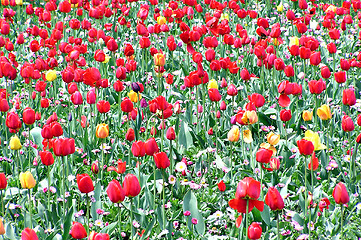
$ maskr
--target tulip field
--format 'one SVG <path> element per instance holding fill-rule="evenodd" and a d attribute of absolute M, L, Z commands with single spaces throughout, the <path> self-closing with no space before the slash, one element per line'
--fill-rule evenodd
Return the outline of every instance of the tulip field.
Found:
<path fill-rule="evenodd" d="M 56 240 L 79 239 L 93 240 L 162 239 L 186 240 L 247 239 L 321 239 L 361 239 L 361 68 L 361 0 L 307 0 L 68 0 L 1 0 L 0 43 L 0 240 Z"/>

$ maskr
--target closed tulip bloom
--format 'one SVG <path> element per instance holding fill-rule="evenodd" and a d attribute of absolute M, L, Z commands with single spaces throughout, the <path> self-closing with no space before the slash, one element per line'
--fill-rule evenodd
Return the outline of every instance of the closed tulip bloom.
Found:
<path fill-rule="evenodd" d="M 22 146 L 19 138 L 15 135 L 11 137 L 10 142 L 10 149 L 13 150 L 18 150 L 22 148 Z"/>
<path fill-rule="evenodd" d="M 236 96 L 238 93 L 238 91 L 234 84 L 230 84 L 227 88 L 227 94 L 231 96 Z"/>
<path fill-rule="evenodd" d="M 121 108 L 123 112 L 127 112 L 128 113 L 132 111 L 133 109 L 133 104 L 131 100 L 129 98 L 125 97 L 121 103 Z"/>
<path fill-rule="evenodd" d="M 97 233 L 93 231 L 92 231 L 89 236 L 88 240 L 110 240 L 110 238 L 109 234 L 105 233 Z"/>
<path fill-rule="evenodd" d="M 111 202 L 115 203 L 119 203 L 123 201 L 125 197 L 125 193 L 120 183 L 116 180 L 112 180 L 109 184 L 106 191 L 109 198 Z"/>
<path fill-rule="evenodd" d="M 56 71 L 54 70 L 49 70 L 48 72 L 47 70 L 45 77 L 47 81 L 51 82 L 55 80 L 57 76 Z"/>
<path fill-rule="evenodd" d="M 210 89 L 214 88 L 217 89 L 218 89 L 218 84 L 216 80 L 215 79 L 211 79 L 208 84 L 207 88 Z"/>
<path fill-rule="evenodd" d="M 23 122 L 27 125 L 32 125 L 35 121 L 35 111 L 29 107 L 28 107 L 24 109 L 23 114 Z"/>
<path fill-rule="evenodd" d="M 98 111 L 101 113 L 107 113 L 110 109 L 110 104 L 109 102 L 104 100 L 100 100 L 99 102 L 98 100 L 97 107 Z"/>
<path fill-rule="evenodd" d="M 358 126 L 361 126 L 361 115 L 360 113 L 357 117 L 357 122 Z"/>
<path fill-rule="evenodd" d="M 156 53 L 154 56 L 154 65 L 157 66 L 164 66 L 165 64 L 165 57 L 163 53 Z"/>
<path fill-rule="evenodd" d="M 4 227 L 2 218 L 0 218 L 0 235 L 4 235 L 6 232 Z"/>
<path fill-rule="evenodd" d="M 92 192 L 94 190 L 94 186 L 91 178 L 88 174 L 84 173 L 86 174 L 77 174 L 76 178 L 78 187 L 80 192 L 83 193 L 87 193 L 85 194 Z"/>
<path fill-rule="evenodd" d="M 311 54 L 310 59 L 310 64 L 314 66 L 317 66 L 321 61 L 321 53 L 319 52 L 315 52 Z"/>
<path fill-rule="evenodd" d="M 302 117 L 304 121 L 311 121 L 313 117 L 313 113 L 311 110 L 311 112 L 307 110 L 305 110 L 304 112 L 303 110 Z"/>
<path fill-rule="evenodd" d="M 267 136 L 267 142 L 272 145 L 274 145 L 278 144 L 278 143 L 280 139 L 280 135 L 278 134 L 276 134 L 272 132 L 270 132 Z"/>
<path fill-rule="evenodd" d="M 174 140 L 175 140 L 176 137 L 175 132 L 173 127 L 169 127 L 166 133 L 166 138 L 171 141 Z"/>
<path fill-rule="evenodd" d="M 338 71 L 340 72 L 335 72 L 334 74 L 336 82 L 342 84 L 340 83 L 345 83 L 346 81 L 346 72 L 342 71 Z"/>
<path fill-rule="evenodd" d="M 328 67 L 327 66 L 323 66 L 321 69 L 321 74 L 322 78 L 327 79 L 331 76 L 331 73 Z"/>
<path fill-rule="evenodd" d="M 215 102 L 220 101 L 222 97 L 219 92 L 218 89 L 214 88 L 212 88 L 208 90 L 209 97 L 211 101 Z"/>
<path fill-rule="evenodd" d="M 9 112 L 7 113 L 6 122 L 5 120 L 6 125 L 11 133 L 16 133 L 21 127 L 21 122 L 19 116 L 14 112 Z"/>
<path fill-rule="evenodd" d="M 300 154 L 303 155 L 311 155 L 314 151 L 314 146 L 312 142 L 304 139 L 302 139 L 297 141 L 297 145 L 299 149 Z"/>
<path fill-rule="evenodd" d="M 20 181 L 22 188 L 29 189 L 34 188 L 36 184 L 36 182 L 32 174 L 30 173 L 32 172 L 27 171 L 24 173 L 20 173 Z"/>
<path fill-rule="evenodd" d="M 328 120 L 332 118 L 332 116 L 330 108 L 328 105 L 322 105 L 321 107 L 317 109 L 317 114 L 320 119 L 326 121 L 324 120 Z"/>
<path fill-rule="evenodd" d="M 356 100 L 355 93 L 353 89 L 344 89 L 343 92 L 342 100 L 343 104 L 348 106 L 352 106 L 356 104 Z"/>
<path fill-rule="evenodd" d="M 217 185 L 220 192 L 224 192 L 226 190 L 226 186 L 223 180 L 221 180 Z"/>
<path fill-rule="evenodd" d="M 284 207 L 284 203 L 283 199 L 280 194 L 278 190 L 274 187 L 269 187 L 268 191 L 265 198 L 265 204 L 269 206 L 271 210 L 275 211 L 276 210 L 282 210 Z"/>
<path fill-rule="evenodd" d="M 268 149 L 262 148 L 261 148 L 257 151 L 256 156 L 256 161 L 262 163 L 269 163 L 273 154 L 273 151 Z"/>
<path fill-rule="evenodd" d="M 332 194 L 334 199 L 337 204 L 347 204 L 349 201 L 349 195 L 345 186 L 342 182 L 339 182 L 335 187 Z"/>
<path fill-rule="evenodd" d="M 284 72 L 287 77 L 293 77 L 294 75 L 294 67 L 293 69 L 292 65 L 289 65 L 285 67 Z"/>
<path fill-rule="evenodd" d="M 327 44 L 327 50 L 328 50 L 330 54 L 334 54 L 338 51 L 337 50 L 335 43 L 331 42 L 332 43 Z"/>
<path fill-rule="evenodd" d="M 44 165 L 49 166 L 53 164 L 54 162 L 54 158 L 51 152 L 47 151 L 41 151 L 40 154 L 41 161 Z"/>
<path fill-rule="evenodd" d="M 109 128 L 108 124 L 102 123 L 103 124 L 98 124 L 96 130 L 96 137 L 99 138 L 103 139 L 109 136 Z"/>
<path fill-rule="evenodd" d="M 155 138 L 149 138 L 144 144 L 145 153 L 149 156 L 153 156 L 153 154 L 158 152 L 159 150 L 157 143 L 155 140 Z"/>
<path fill-rule="evenodd" d="M 141 189 L 138 178 L 135 175 L 131 174 L 127 174 L 123 182 L 123 189 L 127 197 L 134 197 L 138 195 L 140 193 Z"/>
<path fill-rule="evenodd" d="M 26 228 L 22 231 L 21 236 L 21 240 L 38 240 L 38 237 L 36 233 L 33 229 L 27 228 Z"/>
<path fill-rule="evenodd" d="M 139 94 L 136 92 L 132 90 L 128 93 L 128 95 L 129 99 L 133 102 L 136 103 L 141 99 L 141 95 L 139 92 Z"/>
<path fill-rule="evenodd" d="M 326 146 L 323 144 L 322 144 L 319 136 L 317 132 L 314 132 L 310 130 L 308 130 L 305 132 L 305 136 L 304 139 L 312 142 L 314 147 L 314 151 L 318 151 L 321 150 L 326 149 Z"/>
<path fill-rule="evenodd" d="M 311 170 L 316 171 L 319 165 L 319 161 L 317 157 L 315 156 L 315 152 L 313 152 L 312 157 L 309 163 L 308 164 L 308 168 L 309 170 L 313 169 Z"/>
<path fill-rule="evenodd" d="M 74 105 L 81 105 L 83 102 L 82 94 L 78 91 L 74 92 L 71 96 L 71 100 Z"/>
<path fill-rule="evenodd" d="M 280 167 L 280 159 L 277 157 L 273 158 L 271 158 L 270 162 L 270 166 L 272 170 L 278 170 Z"/>
<path fill-rule="evenodd" d="M 0 111 L 3 112 L 7 112 L 9 110 L 9 106 L 8 102 L 6 98 L 0 98 Z"/>
<path fill-rule="evenodd" d="M 355 127 L 352 118 L 347 115 L 344 115 L 342 118 L 342 127 L 343 131 L 348 132 L 349 132 L 353 131 Z"/>
<path fill-rule="evenodd" d="M 75 151 L 75 143 L 74 139 L 70 138 L 57 138 L 53 143 L 53 147 L 54 155 L 57 156 L 66 156 L 74 153 Z"/>
<path fill-rule="evenodd" d="M 74 222 L 71 229 L 70 234 L 74 239 L 82 239 L 87 237 L 87 234 L 86 230 L 82 224 L 78 222 Z"/>
<path fill-rule="evenodd" d="M 261 238 L 262 234 L 262 228 L 258 223 L 254 222 L 248 227 L 248 238 L 251 240 L 256 240 Z"/>
<path fill-rule="evenodd" d="M 227 137 L 230 142 L 237 142 L 239 140 L 240 136 L 240 130 L 238 126 L 233 126 L 229 132 L 228 131 Z"/>
<path fill-rule="evenodd" d="M 130 142 L 132 142 L 135 138 L 135 134 L 134 129 L 130 128 L 129 128 L 125 136 L 126 137 L 124 138 Z"/>
<path fill-rule="evenodd" d="M 291 112 L 291 110 L 288 110 L 284 109 L 280 111 L 280 117 L 281 121 L 285 122 L 289 121 L 292 117 Z"/>
<path fill-rule="evenodd" d="M 0 173 L 0 190 L 4 190 L 7 186 L 7 179 L 4 173 Z"/>
<path fill-rule="evenodd" d="M 88 104 L 95 104 L 96 102 L 96 95 L 95 90 L 91 90 L 87 92 L 86 100 Z"/>
<path fill-rule="evenodd" d="M 312 95 L 313 94 L 319 94 L 323 92 L 326 88 L 326 83 L 321 79 L 317 81 L 316 80 L 312 80 L 308 83 L 309 89 Z"/>
<path fill-rule="evenodd" d="M 146 152 L 145 151 L 145 146 L 144 142 L 140 141 L 136 141 L 134 142 L 133 143 L 131 149 L 132 154 L 136 157 L 144 157 Z"/>
<path fill-rule="evenodd" d="M 164 152 L 158 152 L 160 153 L 156 153 L 153 155 L 155 163 L 157 168 L 161 169 L 165 169 L 169 167 L 170 165 L 170 161 L 166 153 Z"/>

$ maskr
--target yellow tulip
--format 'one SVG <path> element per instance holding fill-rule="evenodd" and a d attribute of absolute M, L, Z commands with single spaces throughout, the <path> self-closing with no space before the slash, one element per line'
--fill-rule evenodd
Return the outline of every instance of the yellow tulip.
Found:
<path fill-rule="evenodd" d="M 329 11 L 331 11 L 335 13 L 336 13 L 337 7 L 333 5 L 331 5 L 326 9 L 326 13 Z"/>
<path fill-rule="evenodd" d="M 295 45 L 299 46 L 299 38 L 295 36 L 296 37 L 290 37 L 290 38 L 289 46 L 292 47 L 290 46 Z"/>
<path fill-rule="evenodd" d="M 10 149 L 13 150 L 18 150 L 22 148 L 22 146 L 19 138 L 15 135 L 16 136 L 12 136 L 10 140 Z"/>
<path fill-rule="evenodd" d="M 277 11 L 279 12 L 283 12 L 283 8 L 284 9 L 282 4 L 281 4 L 277 6 Z"/>
<path fill-rule="evenodd" d="M 15 0 L 16 5 L 21 6 L 23 5 L 23 0 Z"/>
<path fill-rule="evenodd" d="M 132 90 L 130 90 L 130 93 L 129 91 L 128 96 L 130 100 L 131 101 L 135 103 L 139 101 L 138 100 L 142 99 L 142 95 L 139 93 L 139 97 L 138 99 L 138 94 Z"/>
<path fill-rule="evenodd" d="M 247 129 L 248 130 L 244 130 L 243 133 L 243 138 L 244 142 L 249 143 L 253 142 L 252 133 L 251 131 Z"/>
<path fill-rule="evenodd" d="M 108 63 L 111 57 L 108 55 L 107 56 L 106 54 L 105 59 L 102 63 Z"/>
<path fill-rule="evenodd" d="M 45 76 L 46 80 L 50 82 L 55 80 L 57 76 L 56 71 L 54 70 L 49 70 L 47 71 Z"/>
<path fill-rule="evenodd" d="M 271 150 L 273 151 L 273 155 L 272 156 L 276 155 L 277 151 L 277 149 L 273 146 L 268 143 L 262 143 L 261 145 L 260 143 L 260 148 L 262 148 L 266 149 Z"/>
<path fill-rule="evenodd" d="M 278 143 L 280 139 L 280 135 L 278 134 L 276 134 L 272 132 L 270 132 L 267 136 L 267 142 L 272 145 L 274 145 L 278 144 Z"/>
<path fill-rule="evenodd" d="M 304 112 L 303 110 L 302 117 L 304 121 L 311 121 L 313 117 L 313 113 L 311 110 L 311 112 L 307 110 L 305 110 Z"/>
<path fill-rule="evenodd" d="M 252 110 L 253 111 L 246 111 L 243 115 L 241 120 L 246 124 L 249 123 L 249 124 L 253 124 L 257 122 L 258 121 L 258 117 L 256 111 Z"/>
<path fill-rule="evenodd" d="M 226 13 L 222 13 L 221 16 L 220 20 L 222 20 L 227 19 L 229 22 L 229 15 Z"/>
<path fill-rule="evenodd" d="M 96 136 L 97 138 L 101 138 L 103 139 L 109 136 L 109 126 L 107 124 L 103 123 L 102 124 L 98 124 L 96 128 Z"/>
<path fill-rule="evenodd" d="M 326 149 L 326 146 L 323 144 L 322 144 L 319 136 L 318 133 L 314 132 L 310 130 L 308 130 L 305 132 L 305 136 L 304 139 L 305 139 L 312 142 L 314 146 L 314 151 L 316 151 Z"/>
<path fill-rule="evenodd" d="M 20 180 L 22 188 L 29 189 L 34 188 L 36 184 L 36 182 L 32 174 L 30 173 L 32 172 L 27 171 L 24 173 L 20 173 Z"/>
<path fill-rule="evenodd" d="M 160 25 L 166 24 L 166 18 L 162 16 L 158 16 L 157 19 L 157 23 Z"/>
<path fill-rule="evenodd" d="M 218 84 L 216 80 L 215 79 L 211 79 L 208 84 L 207 89 L 208 87 L 208 90 L 213 88 L 214 89 L 218 89 Z"/>
<path fill-rule="evenodd" d="M 240 131 L 238 127 L 239 126 L 233 126 L 230 131 L 229 131 L 227 136 L 229 141 L 232 142 L 237 142 L 239 139 L 240 135 Z"/>
<path fill-rule="evenodd" d="M 156 53 L 154 56 L 154 65 L 157 66 L 164 66 L 165 64 L 165 57 L 163 53 Z"/>
<path fill-rule="evenodd" d="M 332 116 L 330 108 L 328 105 L 322 105 L 321 107 L 317 109 L 317 114 L 321 120 L 328 120 L 332 118 Z"/>

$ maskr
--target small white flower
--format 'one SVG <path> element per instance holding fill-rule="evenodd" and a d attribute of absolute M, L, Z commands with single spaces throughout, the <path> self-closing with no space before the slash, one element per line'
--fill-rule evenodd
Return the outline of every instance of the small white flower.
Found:
<path fill-rule="evenodd" d="M 178 162 L 176 165 L 176 169 L 178 172 L 182 172 L 186 170 L 187 168 L 186 164 L 183 162 Z"/>

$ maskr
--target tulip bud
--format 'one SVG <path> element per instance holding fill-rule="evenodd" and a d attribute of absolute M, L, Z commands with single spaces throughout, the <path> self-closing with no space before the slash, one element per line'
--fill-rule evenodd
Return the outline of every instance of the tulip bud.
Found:
<path fill-rule="evenodd" d="M 98 161 L 95 161 L 91 166 L 91 170 L 93 173 L 94 174 L 98 174 L 99 172 L 99 170 Z"/>
<path fill-rule="evenodd" d="M 171 141 L 174 140 L 175 140 L 176 135 L 175 134 L 174 128 L 173 127 L 169 127 L 166 133 L 166 138 Z"/>
<path fill-rule="evenodd" d="M 97 138 L 101 138 L 103 139 L 109 136 L 109 126 L 107 124 L 103 123 L 102 124 L 98 124 L 96 130 L 96 136 Z"/>
<path fill-rule="evenodd" d="M 304 121 L 311 121 L 313 117 L 313 113 L 311 110 L 311 112 L 307 110 L 305 110 L 304 112 L 303 110 L 302 117 Z"/>
<path fill-rule="evenodd" d="M 278 144 L 278 143 L 280 139 L 280 135 L 278 134 L 276 134 L 272 132 L 270 132 L 267 136 L 267 142 L 272 145 L 274 145 Z"/>
<path fill-rule="evenodd" d="M 222 179 L 217 185 L 220 192 L 224 192 L 226 190 L 226 186 L 224 182 L 223 181 Z"/>
<path fill-rule="evenodd" d="M 213 135 L 214 133 L 213 132 L 213 128 L 210 128 L 208 131 L 208 135 Z"/>
<path fill-rule="evenodd" d="M 278 170 L 280 167 L 280 160 L 277 156 L 276 158 L 271 158 L 270 163 L 270 167 L 274 170 Z"/>
<path fill-rule="evenodd" d="M 19 138 L 15 135 L 11 137 L 10 142 L 10 149 L 13 150 L 18 150 L 22 148 L 22 146 Z"/>
<path fill-rule="evenodd" d="M 19 177 L 22 188 L 29 189 L 33 188 L 34 186 L 35 188 L 36 182 L 32 174 L 30 173 L 32 172 L 26 171 L 25 173 L 21 172 Z"/>

